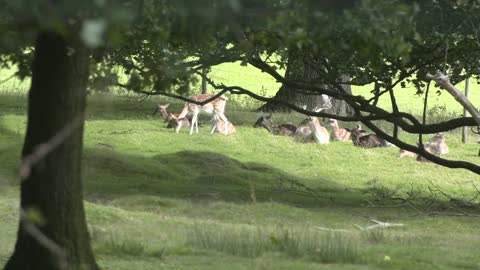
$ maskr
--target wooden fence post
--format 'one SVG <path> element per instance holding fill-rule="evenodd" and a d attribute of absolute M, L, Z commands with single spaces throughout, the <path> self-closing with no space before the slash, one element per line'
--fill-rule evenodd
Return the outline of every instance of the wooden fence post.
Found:
<path fill-rule="evenodd" d="M 465 81 L 465 95 L 468 100 L 470 96 L 470 80 L 468 77 Z M 464 126 L 462 129 L 462 143 L 466 143 L 467 141 L 467 137 L 468 131 L 467 127 Z M 466 117 L 468 116 L 468 113 L 465 107 L 464 110 L 463 116 Z"/>

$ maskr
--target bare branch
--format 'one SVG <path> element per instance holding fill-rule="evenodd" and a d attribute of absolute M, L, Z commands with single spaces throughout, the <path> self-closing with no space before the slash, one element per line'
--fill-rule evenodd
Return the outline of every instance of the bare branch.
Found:
<path fill-rule="evenodd" d="M 20 214 L 21 223 L 26 232 L 30 234 L 39 244 L 48 250 L 57 258 L 57 262 L 60 269 L 67 269 L 68 264 L 67 263 L 67 258 L 65 250 L 52 240 L 43 233 L 30 219 L 26 213 L 22 208 Z"/>

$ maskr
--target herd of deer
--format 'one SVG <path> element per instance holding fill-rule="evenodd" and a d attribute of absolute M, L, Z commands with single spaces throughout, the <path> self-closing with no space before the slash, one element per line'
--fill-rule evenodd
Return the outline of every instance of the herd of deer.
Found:
<path fill-rule="evenodd" d="M 325 125 L 331 126 L 333 132 L 331 136 L 325 126 L 321 124 L 318 118 L 314 116 L 310 116 L 306 119 L 302 121 L 298 127 L 290 124 L 284 124 L 276 125 L 271 122 L 271 114 L 267 116 L 261 116 L 254 125 L 255 128 L 262 127 L 266 129 L 274 135 L 293 136 L 297 142 L 316 142 L 320 144 L 328 144 L 330 140 L 346 142 L 351 140 L 354 146 L 367 148 L 380 147 L 386 147 L 395 146 L 375 134 L 371 134 L 365 135 L 366 131 L 359 125 L 351 129 L 339 127 L 337 120 L 329 118 Z M 198 105 L 193 103 L 187 102 L 180 113 L 169 113 L 167 110 L 169 104 L 158 106 L 154 113 L 160 111 L 164 120 L 169 128 L 174 128 L 177 134 L 182 127 L 190 127 L 190 135 L 195 129 L 198 134 L 198 117 L 199 113 L 204 112 L 213 115 L 213 125 L 210 133 L 219 132 L 228 135 L 236 132 L 235 128 L 231 122 L 229 122 L 224 113 L 226 102 L 228 98 L 224 96 L 220 96 L 203 105 Z M 438 133 L 423 147 L 427 152 L 439 156 L 448 153 L 448 147 L 445 141 L 445 137 L 442 133 Z M 399 157 L 416 157 L 416 161 L 427 161 L 426 159 L 412 152 L 400 149 Z M 331 107 L 330 97 L 322 94 L 323 104 L 321 108 L 316 107 L 313 111 L 318 112 Z M 190 97 L 190 99 L 199 102 L 203 102 L 214 97 L 214 94 L 203 94 Z M 191 114 L 191 119 L 186 117 Z"/>

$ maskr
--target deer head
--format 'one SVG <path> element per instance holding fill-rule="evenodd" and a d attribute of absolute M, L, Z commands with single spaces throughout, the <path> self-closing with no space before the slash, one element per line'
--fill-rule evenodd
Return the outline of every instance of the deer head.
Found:
<path fill-rule="evenodd" d="M 360 124 L 356 127 L 352 129 L 347 129 L 349 128 L 345 129 L 351 133 L 351 138 L 354 145 L 359 145 L 361 135 L 367 132 L 366 131 L 362 129 L 361 125 Z"/>
<path fill-rule="evenodd" d="M 158 106 L 155 112 L 154 111 L 154 115 L 156 113 L 160 110 L 161 114 L 162 112 L 162 117 L 166 120 L 168 119 L 168 115 L 167 108 L 168 108 L 170 104 L 167 104 L 163 105 L 157 104 Z"/>
<path fill-rule="evenodd" d="M 334 128 L 338 128 L 338 123 L 336 119 L 328 118 L 326 124 L 327 124 Z"/>
<path fill-rule="evenodd" d="M 273 125 L 271 121 L 272 114 L 266 116 L 262 116 L 255 122 L 256 123 L 252 126 L 256 128 L 260 127 L 263 127 L 270 131 L 271 133 L 273 130 Z"/>

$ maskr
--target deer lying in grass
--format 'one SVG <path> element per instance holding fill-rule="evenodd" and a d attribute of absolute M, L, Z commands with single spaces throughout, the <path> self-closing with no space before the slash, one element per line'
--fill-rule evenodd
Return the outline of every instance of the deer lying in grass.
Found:
<path fill-rule="evenodd" d="M 271 120 L 272 114 L 271 114 L 267 116 L 262 116 L 257 120 L 253 126 L 253 127 L 257 128 L 262 127 L 266 129 L 271 133 L 274 135 L 292 136 L 294 135 L 297 128 L 296 126 L 288 124 L 274 125 Z"/>
<path fill-rule="evenodd" d="M 295 133 L 295 137 L 296 141 L 301 142 L 306 142 L 315 141 L 320 144 L 328 144 L 330 141 L 330 135 L 327 129 L 321 125 L 317 117 L 309 116 L 307 120 L 304 123 L 304 124 L 298 127 Z"/>
<path fill-rule="evenodd" d="M 417 155 L 417 154 L 404 149 L 400 149 L 399 152 L 399 156 L 400 158 L 407 157 L 416 157 Z"/>
<path fill-rule="evenodd" d="M 342 128 L 339 128 L 339 126 L 337 120 L 333 119 L 328 119 L 327 124 L 328 124 L 332 127 L 333 131 L 332 138 L 334 141 L 341 141 L 343 142 L 350 141 L 351 137 L 351 132 L 346 129 Z"/>
<path fill-rule="evenodd" d="M 296 130 L 295 135 L 295 139 L 300 142 L 304 142 L 315 141 L 320 144 L 328 144 L 330 141 L 330 135 L 326 128 L 321 125 L 317 117 L 313 116 L 309 116 L 307 120 Z M 314 112 L 319 112 L 326 109 L 330 109 L 332 105 L 330 97 L 326 95 L 322 94 L 322 102 L 321 107 L 315 107 Z"/>
<path fill-rule="evenodd" d="M 168 113 L 167 108 L 168 108 L 170 104 L 167 104 L 163 105 L 157 104 L 158 106 L 157 108 L 152 115 L 154 115 L 159 111 L 161 112 L 162 118 L 167 124 L 167 128 L 174 128 L 176 125 L 176 119 L 178 119 L 179 113 Z M 190 127 L 190 121 L 188 118 L 184 118 L 180 121 L 182 121 L 182 126 L 185 127 Z"/>
<path fill-rule="evenodd" d="M 424 147 L 425 150 L 430 153 L 434 155 L 439 156 L 445 154 L 447 154 L 449 151 L 448 145 L 446 143 L 445 137 L 443 133 L 437 133 Z M 417 155 L 416 160 L 418 161 L 425 162 L 429 161 L 427 159 L 419 155 Z"/>
<path fill-rule="evenodd" d="M 227 135 L 231 134 L 236 133 L 236 130 L 232 122 L 228 122 L 227 125 L 227 130 L 225 130 L 225 122 L 219 117 L 215 114 L 213 120 L 213 126 L 211 132 L 212 133 L 216 132 L 221 133 L 223 133 Z"/>
<path fill-rule="evenodd" d="M 364 135 L 361 134 L 366 133 L 366 131 L 362 129 L 361 125 L 359 125 L 355 128 L 351 129 L 346 129 L 351 132 L 351 138 L 354 146 L 365 147 L 363 148 L 383 147 L 387 147 L 394 146 L 382 138 L 374 134 Z"/>
<path fill-rule="evenodd" d="M 427 145 L 432 151 L 432 153 L 436 155 L 440 155 L 449 153 L 449 149 L 447 143 L 446 145 L 446 140 L 444 134 L 442 133 L 437 133 L 429 142 Z"/>
<path fill-rule="evenodd" d="M 178 133 L 183 124 L 181 120 L 186 117 L 189 113 L 193 114 L 191 124 L 190 131 L 190 135 L 192 135 L 194 126 L 198 134 L 198 116 L 200 112 L 205 112 L 209 114 L 214 114 L 214 118 L 217 117 L 219 118 L 228 126 L 229 121 L 224 114 L 226 102 L 228 98 L 224 96 L 221 96 L 203 105 L 199 105 L 192 103 L 187 102 L 178 117 L 174 117 L 176 124 L 175 128 L 175 132 Z M 193 96 L 189 99 L 199 102 L 201 102 L 211 98 L 215 95 L 212 94 L 203 94 L 199 95 Z M 228 128 L 224 130 L 224 134 L 227 135 L 228 131 Z"/>

